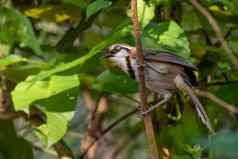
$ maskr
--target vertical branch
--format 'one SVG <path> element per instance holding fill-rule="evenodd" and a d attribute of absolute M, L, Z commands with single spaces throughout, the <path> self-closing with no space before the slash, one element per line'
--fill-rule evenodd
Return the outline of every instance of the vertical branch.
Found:
<path fill-rule="evenodd" d="M 81 142 L 81 150 L 83 153 L 82 159 L 85 155 L 89 159 L 96 159 L 97 155 L 97 151 L 100 147 L 100 143 L 99 142 L 95 142 L 101 135 L 102 130 L 103 114 L 106 112 L 108 107 L 107 98 L 104 96 L 101 97 L 98 103 L 95 103 L 88 92 L 85 92 L 84 95 L 86 105 L 91 109 L 91 120 L 89 121 L 88 128 L 86 135 L 84 137 Z"/>
<path fill-rule="evenodd" d="M 140 98 L 142 106 L 142 110 L 145 111 L 148 109 L 148 104 L 147 100 L 145 83 L 144 70 L 144 59 L 143 55 L 142 48 L 140 33 L 140 28 L 137 11 L 137 0 L 131 0 L 131 4 L 132 18 L 134 32 L 136 44 L 136 51 L 138 59 L 139 65 L 138 69 L 140 85 Z M 158 147 L 157 146 L 155 133 L 152 121 L 152 118 L 150 114 L 148 114 L 144 116 L 144 122 L 146 134 L 148 139 L 150 154 L 150 158 L 153 159 L 159 159 Z"/>
<path fill-rule="evenodd" d="M 189 0 L 192 5 L 204 16 L 206 17 L 208 21 L 216 35 L 221 44 L 221 45 L 228 57 L 235 67 L 235 69 L 238 69 L 238 61 L 236 57 L 233 53 L 225 39 L 223 34 L 217 22 L 214 18 L 209 12 L 206 8 L 201 5 L 198 0 Z"/>
<path fill-rule="evenodd" d="M 132 115 L 136 113 L 137 109 L 133 110 L 125 114 L 118 119 L 112 123 L 106 128 L 101 131 L 103 132 L 101 132 L 99 137 L 95 138 L 93 142 L 85 149 L 78 158 L 79 159 L 83 159 L 88 152 L 94 144 L 98 142 L 109 132 L 115 127 L 123 121 L 130 117 Z"/>

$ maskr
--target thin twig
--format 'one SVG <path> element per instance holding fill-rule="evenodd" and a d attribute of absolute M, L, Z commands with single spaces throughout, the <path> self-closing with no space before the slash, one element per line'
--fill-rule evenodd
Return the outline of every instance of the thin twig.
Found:
<path fill-rule="evenodd" d="M 72 137 L 73 138 L 82 139 L 83 138 L 83 134 L 82 134 L 78 132 L 72 131 L 68 131 L 66 134 L 66 136 Z"/>
<path fill-rule="evenodd" d="M 102 132 L 99 137 L 93 139 L 95 140 L 89 145 L 87 149 L 83 152 L 82 153 L 79 157 L 78 159 L 83 159 L 84 157 L 90 149 L 95 144 L 105 136 L 106 134 L 120 123 L 125 120 L 129 117 L 137 112 L 137 109 L 135 109 L 125 114 L 118 119 L 112 123 L 105 129 Z"/>
<path fill-rule="evenodd" d="M 206 17 L 208 21 L 215 33 L 217 37 L 221 44 L 221 45 L 228 57 L 235 67 L 235 69 L 238 69 L 238 61 L 236 57 L 234 56 L 232 51 L 228 45 L 228 44 L 224 38 L 223 34 L 217 22 L 207 9 L 201 5 L 198 1 L 199 0 L 189 0 L 190 2 L 194 7 L 195 8 L 204 16 Z"/>
<path fill-rule="evenodd" d="M 148 105 L 146 93 L 145 79 L 144 74 L 144 58 L 142 48 L 140 31 L 140 27 L 138 18 L 137 7 L 137 0 L 131 0 L 131 8 L 132 16 L 133 28 L 135 37 L 136 45 L 136 52 L 139 64 L 138 70 L 140 85 L 140 98 L 142 106 L 142 110 L 145 111 L 148 109 Z M 158 146 L 157 146 L 155 133 L 152 121 L 152 118 L 150 113 L 148 113 L 148 114 L 144 116 L 144 122 L 146 134 L 148 139 L 150 154 L 151 159 L 159 159 L 159 157 Z"/>
<path fill-rule="evenodd" d="M 123 95 L 121 96 L 131 101 L 136 103 L 136 104 L 140 105 L 140 102 L 132 97 L 131 97 L 127 95 Z"/>
<path fill-rule="evenodd" d="M 107 98 L 106 96 L 101 96 L 99 101 L 96 102 L 98 103 L 95 103 L 91 96 L 92 95 L 88 92 L 86 93 L 85 91 L 84 95 L 86 104 L 87 103 L 93 105 L 93 109 L 91 111 L 90 115 L 91 117 L 88 126 L 87 132 L 85 136 L 83 138 L 81 142 L 81 146 L 80 148 L 82 152 L 84 152 L 86 148 L 87 149 L 89 145 L 94 142 L 95 138 L 97 138 L 100 134 L 102 130 L 101 128 L 102 126 L 103 119 L 103 115 L 107 110 L 108 107 Z M 99 147 L 98 143 L 95 143 L 87 153 L 88 154 L 85 154 L 87 158 L 94 159 L 96 158 L 96 154 L 97 150 Z"/>
<path fill-rule="evenodd" d="M 105 129 L 102 131 L 102 134 L 106 134 L 108 132 L 117 125 L 129 117 L 137 112 L 137 108 L 135 109 L 130 112 L 129 112 L 126 114 L 122 116 L 117 120 L 111 124 Z"/>
<path fill-rule="evenodd" d="M 226 102 L 212 94 L 212 93 L 206 91 L 198 90 L 198 89 L 195 91 L 197 95 L 208 98 L 210 100 L 222 107 L 226 109 L 227 110 L 232 113 L 237 113 L 238 115 L 238 108 L 235 106 Z"/>
<path fill-rule="evenodd" d="M 234 84 L 238 84 L 238 80 L 234 80 L 230 81 L 218 82 L 213 82 L 205 84 L 205 85 L 209 87 L 210 86 L 216 86 L 225 85 Z"/>

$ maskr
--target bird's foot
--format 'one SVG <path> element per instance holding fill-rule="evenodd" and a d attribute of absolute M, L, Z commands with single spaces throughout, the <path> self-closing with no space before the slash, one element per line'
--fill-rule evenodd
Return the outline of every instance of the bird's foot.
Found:
<path fill-rule="evenodd" d="M 141 118 L 144 118 L 144 116 L 151 112 L 150 108 L 146 110 L 143 110 L 142 106 L 138 106 L 137 109 L 138 109 L 137 116 Z"/>

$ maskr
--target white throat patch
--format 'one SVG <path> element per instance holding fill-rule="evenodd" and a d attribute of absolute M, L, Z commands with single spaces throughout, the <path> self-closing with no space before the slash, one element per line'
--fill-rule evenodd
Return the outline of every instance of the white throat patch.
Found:
<path fill-rule="evenodd" d="M 127 62 L 126 57 L 128 56 L 128 52 L 126 50 L 122 49 L 121 51 L 113 55 L 113 57 L 110 57 L 110 61 L 111 60 L 117 64 L 124 72 L 128 73 Z"/>

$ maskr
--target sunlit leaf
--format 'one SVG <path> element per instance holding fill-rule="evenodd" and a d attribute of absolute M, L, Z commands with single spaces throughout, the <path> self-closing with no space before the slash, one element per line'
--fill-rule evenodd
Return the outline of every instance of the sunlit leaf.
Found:
<path fill-rule="evenodd" d="M 78 59 L 74 60 L 74 61 L 58 65 L 54 68 L 49 70 L 46 70 L 42 71 L 31 79 L 32 82 L 42 80 L 51 76 L 57 73 L 72 69 L 76 67 L 78 67 L 82 66 L 85 62 L 98 54 L 102 50 L 109 45 L 129 35 L 131 31 L 131 29 L 128 25 L 124 26 L 123 24 L 123 28 L 116 31 L 109 36 L 101 42 L 95 46 L 85 55 Z"/>
<path fill-rule="evenodd" d="M 155 14 L 155 6 L 151 3 L 147 2 L 147 3 L 143 0 L 138 0 L 137 4 L 138 12 L 139 20 L 142 26 L 143 27 L 144 27 L 154 18 Z M 131 10 L 130 11 L 129 9 L 128 14 L 131 18 Z"/>
<path fill-rule="evenodd" d="M 72 22 L 79 21 L 81 17 L 81 12 L 82 12 L 80 8 L 76 6 L 72 5 L 48 5 L 44 6 L 37 7 L 31 8 L 27 8 L 23 11 L 25 15 L 34 19 L 43 20 L 52 22 L 62 23 L 67 21 Z"/>
<path fill-rule="evenodd" d="M 36 132 L 38 136 L 44 144 L 48 147 L 60 140 L 65 134 L 68 127 L 68 124 L 70 120 L 71 120 L 73 116 L 75 111 L 75 107 L 77 103 L 77 99 L 79 94 L 79 88 L 74 88 L 70 90 L 68 90 L 63 92 L 47 98 L 34 102 L 34 104 L 39 105 L 45 113 L 47 118 L 46 123 L 38 127 L 37 131 Z"/>
<path fill-rule="evenodd" d="M 65 134 L 67 130 L 69 119 L 71 119 L 73 116 L 73 112 L 60 113 L 56 112 L 46 112 L 47 119 L 47 123 L 42 125 L 38 127 L 38 131 L 41 131 L 37 133 L 38 135 L 46 146 L 49 147 L 51 146 L 60 140 Z"/>
<path fill-rule="evenodd" d="M 2 43 L 0 40 L 0 52 L 2 55 L 3 56 L 4 55 L 5 56 L 9 54 L 11 50 L 11 46 L 5 43 Z"/>
<path fill-rule="evenodd" d="M 0 6 L 0 41 L 13 45 L 13 44 L 17 43 L 22 47 L 28 47 L 32 49 L 37 54 L 42 54 L 42 51 L 39 44 L 37 40 L 31 24 L 29 20 L 17 10 L 16 9 L 6 8 L 1 8 Z"/>
<path fill-rule="evenodd" d="M 4 58 L 0 59 L 0 70 L 4 69 L 6 66 L 18 63 L 18 62 L 22 62 L 27 61 L 25 58 L 15 55 L 10 55 Z"/>
<path fill-rule="evenodd" d="M 34 76 L 30 77 L 24 81 L 19 83 L 11 93 L 15 109 L 18 110 L 26 111 L 27 112 L 30 105 L 31 104 L 35 101 L 42 99 L 48 98 L 55 95 L 65 91 L 69 90 L 78 86 L 79 86 L 79 79 L 77 75 L 72 75 L 70 76 L 52 76 L 47 80 L 41 81 L 37 81 L 33 83 L 30 79 L 35 77 Z"/>
<path fill-rule="evenodd" d="M 191 54 L 189 46 L 189 42 L 183 30 L 176 22 L 172 21 L 167 21 L 169 22 L 163 22 L 158 24 L 154 23 L 150 23 L 144 30 L 143 35 L 143 43 L 146 48 L 153 48 L 159 50 L 168 50 L 176 54 L 185 58 L 188 58 Z"/>

